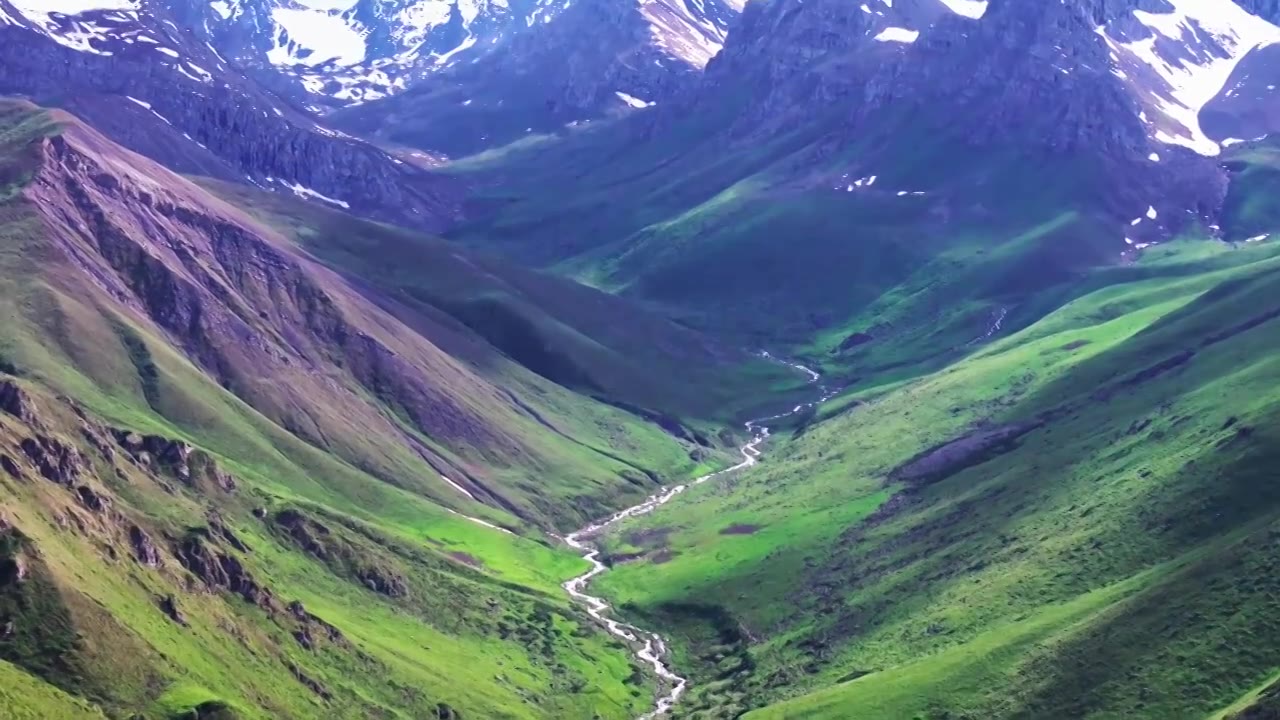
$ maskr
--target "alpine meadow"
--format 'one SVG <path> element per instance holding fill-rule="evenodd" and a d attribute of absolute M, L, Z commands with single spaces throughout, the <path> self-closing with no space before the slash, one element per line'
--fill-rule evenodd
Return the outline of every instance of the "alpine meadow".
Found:
<path fill-rule="evenodd" d="M 0 720 L 546 719 L 551 720 L 1265 720 L 1280 718 L 1280 3 L 1256 0 L 0 0 Z"/>

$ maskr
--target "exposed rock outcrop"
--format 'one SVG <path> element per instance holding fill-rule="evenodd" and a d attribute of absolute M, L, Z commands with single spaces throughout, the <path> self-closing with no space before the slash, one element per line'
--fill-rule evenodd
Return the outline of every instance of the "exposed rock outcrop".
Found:
<path fill-rule="evenodd" d="M 220 551 L 206 542 L 199 533 L 191 533 L 175 547 L 175 554 L 182 565 L 211 589 L 228 591 L 240 596 L 246 601 L 267 610 L 279 610 L 279 605 L 270 589 L 258 583 L 236 557 Z"/>
<path fill-rule="evenodd" d="M 128 532 L 131 546 L 135 557 L 139 563 L 147 567 L 156 568 L 162 566 L 162 558 L 159 551 L 148 534 L 140 527 L 136 525 L 130 525 Z"/>
<path fill-rule="evenodd" d="M 23 452 L 46 480 L 70 487 L 77 482 L 81 477 L 87 462 L 82 453 L 75 447 L 55 437 L 47 435 L 39 435 L 34 437 L 24 439 L 20 445 Z"/>
<path fill-rule="evenodd" d="M 151 34 L 182 48 L 187 57 L 172 61 L 145 46 L 100 33 L 105 52 L 84 52 L 60 43 L 31 28 L 0 23 L 0 93 L 25 96 L 74 111 L 121 144 L 181 172 L 280 188 L 301 187 L 350 206 L 357 212 L 383 220 L 437 230 L 457 213 L 458 195 L 455 182 L 396 159 L 373 145 L 320 127 L 226 64 L 204 44 L 170 33 L 162 18 L 148 12 L 135 15 Z M 100 17 L 96 20 L 109 28 L 112 19 Z"/>
<path fill-rule="evenodd" d="M 81 485 L 76 488 L 76 494 L 81 504 L 94 513 L 105 513 L 111 508 L 112 500 L 107 496 L 88 485 Z"/>
<path fill-rule="evenodd" d="M 188 623 L 185 615 L 178 606 L 176 598 L 172 595 L 167 595 L 157 599 L 157 605 L 162 612 L 174 622 L 185 627 Z"/>
<path fill-rule="evenodd" d="M 394 598 L 406 597 L 409 593 L 408 582 L 398 572 L 381 562 L 369 552 L 364 552 L 326 526 L 293 509 L 287 509 L 275 514 L 274 524 L 287 533 L 289 538 L 307 553 L 320 560 L 337 573 L 349 577 L 376 593 Z"/>
<path fill-rule="evenodd" d="M 1042 425 L 1043 421 L 1027 421 L 976 430 L 921 454 L 893 471 L 891 477 L 898 480 L 915 481 L 936 480 L 982 460 Z"/>
<path fill-rule="evenodd" d="M 0 468 L 10 476 L 15 479 L 23 479 L 24 475 L 21 468 L 13 458 L 7 454 L 0 453 Z"/>
<path fill-rule="evenodd" d="M 11 380 L 1 380 L 0 385 L 0 410 L 14 417 L 31 427 L 37 429 L 42 427 L 38 413 L 34 402 L 28 393 L 18 384 Z"/>
<path fill-rule="evenodd" d="M 227 493 L 236 489 L 235 479 L 220 468 L 215 460 L 206 453 L 182 441 L 156 436 L 144 436 L 128 430 L 115 430 L 117 444 L 136 462 L 151 471 L 166 474 L 195 489 L 206 490 L 215 489 Z"/>

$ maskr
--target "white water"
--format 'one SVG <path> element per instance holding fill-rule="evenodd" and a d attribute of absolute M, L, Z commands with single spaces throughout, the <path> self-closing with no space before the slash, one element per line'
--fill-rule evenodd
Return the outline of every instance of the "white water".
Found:
<path fill-rule="evenodd" d="M 590 582 L 609 568 L 599 559 L 600 550 L 592 546 L 588 538 L 625 519 L 650 513 L 669 502 L 689 488 L 706 482 L 714 478 L 753 466 L 761 455 L 759 448 L 769 437 L 769 430 L 763 423 L 787 417 L 816 406 L 834 397 L 839 391 L 824 388 L 819 400 L 798 406 L 787 412 L 746 422 L 745 426 L 751 438 L 740 450 L 742 462 L 724 470 L 697 478 L 686 485 L 672 486 L 634 506 L 620 511 L 606 519 L 587 526 L 563 538 L 568 545 L 584 553 L 584 557 L 592 566 L 589 571 L 566 582 L 563 586 L 570 596 L 585 605 L 588 614 L 603 624 L 611 634 L 633 645 L 637 659 L 652 668 L 663 684 L 665 690 L 655 701 L 654 709 L 638 720 L 652 720 L 668 713 L 678 701 L 688 686 L 688 680 L 675 672 L 667 662 L 667 644 L 662 636 L 610 618 L 607 614 L 611 607 L 605 600 L 587 592 Z M 821 376 L 816 372 L 802 365 L 774 358 L 764 351 L 762 357 L 785 364 L 809 376 L 809 383 L 817 383 Z"/>

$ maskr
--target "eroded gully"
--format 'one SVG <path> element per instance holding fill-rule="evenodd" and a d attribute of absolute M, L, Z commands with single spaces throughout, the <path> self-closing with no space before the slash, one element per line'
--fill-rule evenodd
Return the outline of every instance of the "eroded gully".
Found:
<path fill-rule="evenodd" d="M 563 538 L 569 546 L 581 552 L 592 567 L 589 571 L 564 583 L 563 587 L 573 599 L 583 604 L 590 615 L 604 625 L 608 632 L 627 643 L 639 661 L 651 667 L 660 680 L 660 695 L 656 698 L 653 710 L 641 716 L 639 720 L 651 720 L 669 713 L 688 687 L 688 679 L 676 673 L 670 664 L 667 641 L 661 635 L 608 617 L 611 607 L 608 602 L 587 592 L 592 580 L 609 570 L 600 559 L 600 551 L 589 539 L 626 519 L 650 513 L 670 502 L 691 487 L 702 484 L 718 477 L 745 469 L 756 464 L 761 454 L 759 447 L 769 438 L 769 429 L 765 423 L 791 416 L 827 401 L 837 393 L 820 385 L 821 397 L 810 403 L 799 405 L 787 412 L 750 421 L 745 424 L 750 440 L 740 448 L 742 461 L 731 467 L 693 480 L 686 484 L 671 486 L 632 507 L 622 510 L 603 520 L 587 526 Z M 777 360 L 808 375 L 812 384 L 819 384 L 820 375 L 803 365 Z M 776 360 L 766 352 L 763 357 Z"/>

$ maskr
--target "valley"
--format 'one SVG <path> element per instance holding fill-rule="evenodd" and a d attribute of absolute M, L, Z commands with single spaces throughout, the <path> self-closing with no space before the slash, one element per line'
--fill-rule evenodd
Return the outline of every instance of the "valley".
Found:
<path fill-rule="evenodd" d="M 0 719 L 245 720 L 330 718 L 549 719 L 1261 720 L 1276 715 L 1280 659 L 1280 488 L 1277 478 L 1280 299 L 1280 8 L 1271 0 L 653 0 L 0 0 Z"/>
<path fill-rule="evenodd" d="M 668 641 L 658 634 L 620 623 L 605 616 L 611 608 L 606 600 L 586 593 L 593 579 L 607 571 L 608 567 L 599 560 L 600 550 L 589 544 L 593 538 L 626 520 L 657 511 L 690 488 L 755 466 L 761 454 L 759 447 L 769 439 L 769 429 L 764 423 L 783 419 L 819 405 L 837 394 L 819 386 L 821 396 L 818 400 L 797 406 L 789 412 L 746 422 L 745 428 L 750 440 L 739 449 L 743 460 L 735 465 L 694 479 L 687 485 L 672 486 L 636 505 L 617 512 L 604 521 L 594 523 L 566 536 L 564 540 L 572 549 L 585 552 L 584 557 L 593 566 L 589 571 L 566 582 L 564 586 L 571 597 L 587 606 L 590 615 L 605 624 L 611 634 L 640 647 L 636 652 L 637 659 L 652 665 L 660 683 L 669 687 L 665 695 L 659 695 L 653 711 L 641 717 L 647 720 L 664 715 L 673 709 L 687 687 L 688 679 L 677 675 L 665 661 Z M 803 365 L 778 361 L 809 376 L 812 383 L 820 381 L 820 375 Z"/>

